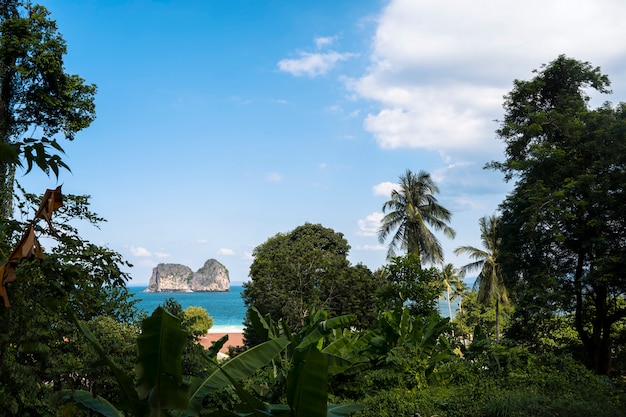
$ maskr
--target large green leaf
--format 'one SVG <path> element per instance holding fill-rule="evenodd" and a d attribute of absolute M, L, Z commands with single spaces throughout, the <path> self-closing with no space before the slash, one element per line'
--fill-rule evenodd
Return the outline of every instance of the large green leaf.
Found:
<path fill-rule="evenodd" d="M 86 408 L 94 411 L 106 417 L 124 417 L 124 414 L 105 399 L 99 396 L 95 396 L 90 392 L 82 390 L 70 390 L 66 389 L 59 392 L 59 396 L 60 402 L 73 401 L 76 403 L 81 405 Z"/>
<path fill-rule="evenodd" d="M 180 327 L 180 320 L 159 306 L 151 316 L 142 321 L 142 334 L 137 338 L 138 352 L 137 377 L 137 389 L 141 397 L 148 396 L 150 406 L 157 410 L 170 409 L 187 409 L 188 387 L 183 381 L 182 368 L 182 355 L 186 342 L 187 335 Z"/>
<path fill-rule="evenodd" d="M 291 342 L 284 337 L 282 338 L 270 340 L 254 347 L 227 361 L 211 374 L 210 376 L 203 380 L 198 379 L 193 383 L 187 411 L 183 415 L 187 416 L 196 415 L 200 412 L 203 399 L 211 392 L 222 388 L 231 384 L 231 381 L 237 381 L 250 376 L 267 364 Z"/>
<path fill-rule="evenodd" d="M 328 377 L 328 363 L 325 357 L 318 349 L 310 345 L 307 349 L 297 352 L 294 359 L 294 366 L 290 372 L 287 383 L 287 400 L 292 409 L 292 416 L 297 417 L 318 417 L 326 415 L 328 395 L 327 391 Z"/>
<path fill-rule="evenodd" d="M 337 405 L 333 404 L 329 404 L 327 410 L 327 417 L 338 417 L 350 415 L 357 412 L 362 411 L 366 406 L 362 404 L 343 404 Z"/>
<path fill-rule="evenodd" d="M 303 337 L 301 342 L 297 347 L 297 349 L 303 349 L 310 345 L 316 344 L 334 329 L 348 326 L 355 321 L 356 317 L 354 314 L 348 314 L 321 321 L 317 323 L 314 323 L 314 329 Z"/>

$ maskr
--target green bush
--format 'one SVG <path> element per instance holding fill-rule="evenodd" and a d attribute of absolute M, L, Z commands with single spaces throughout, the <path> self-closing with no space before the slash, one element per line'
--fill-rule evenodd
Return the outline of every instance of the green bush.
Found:
<path fill-rule="evenodd" d="M 499 347 L 489 348 L 470 359 L 461 359 L 442 364 L 436 372 L 446 374 L 450 378 L 433 380 L 423 389 L 407 385 L 406 381 L 396 380 L 398 386 L 392 388 L 394 372 L 369 374 L 372 391 L 363 401 L 369 406 L 359 415 L 364 417 L 385 416 L 411 416 L 418 412 L 420 416 L 457 417 L 526 417 L 591 416 L 624 417 L 624 394 L 615 389 L 608 378 L 594 375 L 581 364 L 568 356 L 558 356 L 550 353 L 534 355 L 518 348 Z M 375 383 L 381 383 L 381 389 L 374 393 Z"/>

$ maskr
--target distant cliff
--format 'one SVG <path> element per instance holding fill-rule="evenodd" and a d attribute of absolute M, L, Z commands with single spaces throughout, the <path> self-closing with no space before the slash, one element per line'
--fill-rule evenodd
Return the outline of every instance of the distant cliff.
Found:
<path fill-rule="evenodd" d="M 184 265 L 176 264 L 158 264 L 153 270 L 148 287 L 144 292 L 206 292 L 211 291 L 215 292 L 230 291 L 230 283 L 228 270 L 221 263 L 214 259 L 210 259 L 205 262 L 204 266 L 194 273 L 190 268 Z"/>

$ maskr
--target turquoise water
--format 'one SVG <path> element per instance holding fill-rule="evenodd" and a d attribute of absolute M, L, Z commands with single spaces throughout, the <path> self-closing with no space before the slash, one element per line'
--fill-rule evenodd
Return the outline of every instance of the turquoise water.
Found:
<path fill-rule="evenodd" d="M 241 332 L 243 329 L 243 322 L 246 310 L 240 295 L 243 288 L 240 286 L 231 286 L 230 292 L 207 292 L 185 293 L 149 293 L 143 292 L 146 286 L 136 287 L 128 287 L 128 289 L 135 299 L 139 300 L 138 307 L 146 312 L 147 314 L 151 314 L 158 306 L 163 304 L 167 298 L 174 298 L 184 309 L 190 306 L 196 306 L 203 307 L 214 320 L 214 325 L 210 331 L 213 332 Z"/>
<path fill-rule="evenodd" d="M 174 298 L 184 309 L 190 306 L 197 306 L 205 308 L 214 321 L 214 325 L 210 331 L 213 332 L 241 332 L 243 329 L 243 322 L 246 310 L 240 294 L 243 289 L 241 286 L 231 286 L 231 291 L 227 292 L 170 293 L 147 293 L 142 291 L 147 287 L 143 286 L 139 287 L 129 287 L 129 290 L 135 299 L 139 300 L 138 307 L 143 310 L 149 315 L 168 298 Z M 443 299 L 438 299 L 438 311 L 442 316 L 447 317 L 448 313 L 447 302 Z M 452 312 L 454 316 L 458 307 L 458 301 L 456 300 L 451 303 Z"/>

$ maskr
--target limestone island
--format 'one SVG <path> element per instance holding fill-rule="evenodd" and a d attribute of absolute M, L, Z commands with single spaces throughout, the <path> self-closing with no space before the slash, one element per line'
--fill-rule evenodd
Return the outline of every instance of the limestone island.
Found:
<path fill-rule="evenodd" d="M 152 275 L 147 288 L 143 292 L 221 292 L 230 291 L 230 282 L 228 270 L 221 263 L 214 259 L 209 259 L 205 263 L 198 271 L 194 272 L 189 267 L 179 264 L 172 264 L 162 263 L 153 268 Z"/>

